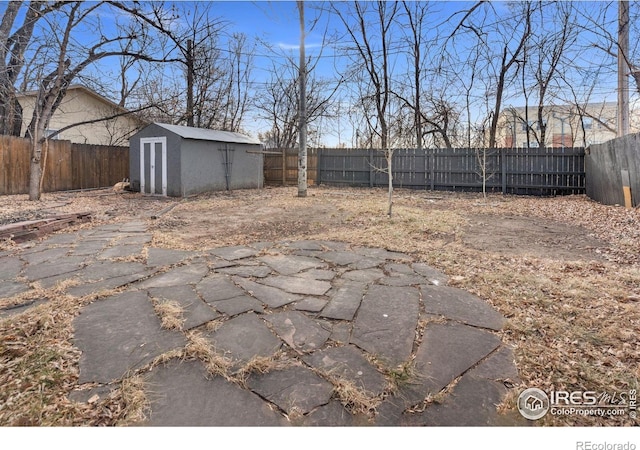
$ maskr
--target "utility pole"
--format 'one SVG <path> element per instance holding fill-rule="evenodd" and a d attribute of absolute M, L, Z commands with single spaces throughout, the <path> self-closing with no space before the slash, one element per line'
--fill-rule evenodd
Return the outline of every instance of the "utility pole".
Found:
<path fill-rule="evenodd" d="M 193 100 L 194 92 L 194 60 L 193 41 L 189 39 L 186 43 L 186 55 L 187 87 L 186 112 L 187 126 L 194 127 L 194 98 Z"/>
<path fill-rule="evenodd" d="M 618 100 L 617 123 L 617 136 L 620 137 L 629 134 L 629 86 L 628 75 L 629 69 L 627 61 L 629 53 L 629 4 L 628 0 L 618 0 Z"/>
<path fill-rule="evenodd" d="M 299 78 L 299 89 L 300 93 L 299 104 L 299 130 L 298 134 L 299 140 L 298 171 L 298 197 L 307 197 L 307 147 L 306 143 L 307 137 L 306 89 L 306 68 L 305 45 L 304 5 L 303 0 L 297 0 L 297 6 L 299 11 L 300 25 L 300 51 Z"/>

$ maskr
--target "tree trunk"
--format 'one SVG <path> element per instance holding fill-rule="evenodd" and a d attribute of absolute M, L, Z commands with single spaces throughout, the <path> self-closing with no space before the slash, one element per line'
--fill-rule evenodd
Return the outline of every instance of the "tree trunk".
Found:
<path fill-rule="evenodd" d="M 482 157 L 482 191 L 484 200 L 486 201 L 487 197 L 486 191 L 487 173 L 487 149 L 483 147 L 482 152 L 483 152 Z"/>
<path fill-rule="evenodd" d="M 297 4 L 299 10 L 300 28 L 300 52 L 299 81 L 299 130 L 298 134 L 299 142 L 298 169 L 298 197 L 307 197 L 307 114 L 306 101 L 306 72 L 304 12 L 304 2 L 299 0 Z"/>
<path fill-rule="evenodd" d="M 34 201 L 40 200 L 41 196 L 42 159 L 42 143 L 39 136 L 34 136 L 31 140 L 31 157 L 30 162 L 29 185 L 29 200 Z"/>
<path fill-rule="evenodd" d="M 0 134 L 16 136 L 20 136 L 21 132 L 22 118 L 22 108 L 15 96 L 15 93 L 10 89 L 0 88 Z"/>
<path fill-rule="evenodd" d="M 393 180 L 392 167 L 393 149 L 385 149 L 385 154 L 387 162 L 388 178 L 388 209 L 387 213 L 390 218 L 392 216 L 393 196 Z"/>

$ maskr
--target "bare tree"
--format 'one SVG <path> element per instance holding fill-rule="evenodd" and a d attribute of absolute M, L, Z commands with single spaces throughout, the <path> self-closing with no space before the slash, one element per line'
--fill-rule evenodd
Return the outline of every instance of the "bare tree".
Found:
<path fill-rule="evenodd" d="M 407 101 L 404 102 L 413 110 L 416 145 L 418 150 L 422 149 L 423 138 L 422 129 L 421 95 L 422 91 L 422 81 L 424 68 L 423 45 L 425 23 L 430 5 L 429 2 L 412 2 L 402 1 L 402 5 L 408 25 L 407 41 L 409 45 L 409 52 L 410 66 L 413 72 L 413 106 Z"/>
<path fill-rule="evenodd" d="M 493 5 L 478 1 L 472 8 L 465 12 L 463 17 L 449 38 L 453 39 L 459 34 L 464 34 L 469 38 L 474 37 L 478 46 L 482 49 L 482 57 L 487 63 L 480 66 L 487 71 L 484 75 L 492 82 L 485 92 L 487 99 L 489 123 L 488 147 L 496 148 L 498 126 L 504 98 L 515 76 L 514 69 L 517 68 L 525 46 L 531 34 L 531 26 L 532 6 L 530 2 L 508 4 L 508 14 L 499 14 L 493 9 Z"/>
<path fill-rule="evenodd" d="M 531 71 L 534 77 L 537 94 L 536 125 L 534 132 L 540 146 L 544 147 L 546 143 L 546 136 L 547 124 L 545 118 L 545 113 L 551 88 L 559 79 L 558 75 L 561 70 L 566 68 L 563 63 L 567 50 L 576 41 L 574 8 L 572 3 L 540 4 L 537 10 L 541 25 L 540 29 L 536 30 L 532 33 L 528 62 L 532 63 Z M 528 132 L 530 127 L 527 119 L 526 125 Z M 524 70 L 528 67 L 524 65 Z"/>
<path fill-rule="evenodd" d="M 639 25 L 640 8 L 637 2 L 629 2 L 625 0 L 598 3 L 593 7 L 588 3 L 585 7 L 581 7 L 576 13 L 578 18 L 576 24 L 581 30 L 584 35 L 588 37 L 588 46 L 599 50 L 604 58 L 597 61 L 596 65 L 600 68 L 609 70 L 603 70 L 603 75 L 610 76 L 618 69 L 613 63 L 618 57 L 618 50 L 622 51 L 622 57 L 628 69 L 627 76 L 631 76 L 634 82 L 636 93 L 640 93 L 640 42 L 637 38 L 640 33 Z M 619 27 L 617 10 L 624 1 L 628 2 L 629 13 L 629 32 L 631 36 L 629 48 L 625 51 L 619 47 L 618 36 Z"/>
<path fill-rule="evenodd" d="M 121 2 L 113 2 L 120 8 L 132 14 L 139 23 L 157 30 L 166 55 L 172 55 L 172 61 L 180 65 L 184 75 L 184 85 L 182 89 L 185 93 L 184 107 L 182 115 L 171 122 L 207 128 L 217 127 L 230 131 L 237 131 L 241 128 L 240 122 L 248 104 L 246 90 L 249 81 L 252 57 L 245 35 L 235 34 L 229 41 L 229 48 L 222 49 L 221 37 L 227 24 L 222 19 L 214 17 L 212 4 L 199 2 L 187 4 L 178 3 L 152 2 L 141 5 L 136 2 L 132 5 Z"/>
<path fill-rule="evenodd" d="M 260 87 L 256 96 L 255 107 L 259 117 L 267 122 L 271 126 L 267 132 L 261 133 L 261 137 L 270 148 L 295 148 L 298 142 L 299 120 L 299 76 L 297 66 L 291 57 L 286 64 L 272 64 L 270 80 Z M 332 118 L 334 112 L 336 99 L 334 95 L 339 87 L 334 81 L 317 78 L 312 69 L 306 71 L 306 121 L 310 136 L 314 132 L 316 124 L 321 118 Z M 307 57 L 307 67 L 313 68 L 309 57 Z"/>
<path fill-rule="evenodd" d="M 36 24 L 48 14 L 62 7 L 64 2 L 31 1 L 25 8 L 23 1 L 7 2 L 0 26 L 0 134 L 19 136 L 21 132 L 22 122 L 22 109 L 16 97 L 17 92 L 16 85 L 28 60 L 25 54 L 33 37 Z M 24 17 L 20 23 L 16 22 L 20 16 Z"/>
<path fill-rule="evenodd" d="M 223 130 L 238 132 L 242 130 L 243 121 L 250 105 L 249 97 L 254 55 L 255 45 L 249 44 L 247 36 L 241 33 L 234 33 L 230 39 L 227 60 L 227 73 L 226 82 L 222 91 L 225 92 L 224 110 L 224 114 L 222 122 L 219 128 Z"/>
<path fill-rule="evenodd" d="M 394 150 L 389 146 L 390 130 L 388 120 L 392 97 L 392 78 L 391 49 L 392 30 L 399 5 L 395 2 L 376 1 L 378 2 L 355 2 L 352 7 L 342 8 L 342 5 L 333 5 L 333 12 L 341 20 L 355 50 L 355 67 L 363 71 L 361 80 L 367 84 L 361 84 L 360 101 L 365 113 L 365 117 L 369 130 L 378 137 L 381 149 L 385 156 L 387 166 L 384 170 L 388 175 L 388 206 L 387 215 L 392 216 L 393 194 L 393 169 L 392 165 Z M 374 115 L 368 114 L 369 108 L 373 109 Z"/>
<path fill-rule="evenodd" d="M 67 2 L 54 6 L 33 1 L 26 8 L 25 15 L 35 21 L 29 25 L 35 27 L 36 19 L 44 24 L 39 29 L 40 36 L 47 40 L 48 47 L 53 50 L 46 54 L 50 57 L 40 61 L 41 67 L 38 71 L 44 75 L 37 81 L 37 90 L 33 114 L 25 134 L 32 142 L 29 189 L 29 199 L 36 200 L 40 199 L 42 172 L 42 153 L 48 127 L 52 116 L 62 101 L 70 84 L 89 66 L 102 59 L 120 56 L 133 56 L 150 61 L 156 58 L 138 52 L 138 43 L 145 40 L 144 30 L 132 34 L 131 29 L 119 29 L 106 31 L 101 25 L 97 14 L 100 8 L 105 7 L 104 3 Z M 86 30 L 89 26 L 96 36 L 95 41 L 81 44 L 75 34 Z M 23 64 L 11 64 L 6 83 L 19 78 L 10 70 L 21 70 Z M 21 46 L 27 49 L 34 30 L 21 35 Z M 6 23 L 10 23 L 14 10 L 10 7 L 5 13 Z M 8 105 L 12 102 L 10 91 L 3 101 Z M 17 49 L 13 57 L 21 54 L 23 58 L 26 50 Z M 133 43 L 131 47 L 122 43 Z"/>

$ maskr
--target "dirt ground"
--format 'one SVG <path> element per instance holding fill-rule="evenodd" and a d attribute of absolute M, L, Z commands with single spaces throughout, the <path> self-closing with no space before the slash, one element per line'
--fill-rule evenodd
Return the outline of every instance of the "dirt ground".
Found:
<path fill-rule="evenodd" d="M 572 226 L 547 219 L 506 215 L 475 215 L 468 217 L 469 224 L 464 230 L 462 241 L 474 249 L 508 255 L 531 256 L 539 258 L 546 258 L 572 260 L 586 260 L 595 259 L 600 260 L 602 250 L 607 248 L 606 242 L 598 239 L 586 229 L 578 226 Z"/>
<path fill-rule="evenodd" d="M 297 198 L 295 188 L 267 188 L 260 190 L 225 192 L 180 199 L 150 198 L 131 193 L 115 193 L 105 190 L 76 193 L 47 194 L 36 205 L 27 201 L 25 196 L 0 197 L 0 224 L 51 214 L 91 211 L 94 221 L 80 227 L 139 218 L 146 220 L 154 234 L 153 245 L 193 250 L 253 242 L 307 239 L 336 240 L 406 252 L 448 274 L 451 284 L 481 296 L 509 319 L 501 338 L 513 346 L 523 387 L 536 387 L 546 390 L 590 390 L 598 392 L 627 392 L 638 387 L 640 369 L 640 267 L 640 210 L 600 205 L 582 196 L 545 198 L 493 195 L 485 200 L 478 194 L 396 190 L 393 217 L 386 217 L 386 193 L 382 190 L 311 187 L 306 198 Z M 635 422 L 628 417 L 600 418 L 574 416 L 548 417 L 540 425 L 629 425 Z M 0 250 L 13 251 L 13 243 L 0 243 Z M 504 408 L 515 409 L 515 398 L 508 399 Z M 118 416 L 112 421 L 119 424 L 127 418 Z"/>
<path fill-rule="evenodd" d="M 68 212 L 92 212 L 93 224 L 127 220 L 133 217 L 148 219 L 158 239 L 170 246 L 194 250 L 222 245 L 232 245 L 250 242 L 308 238 L 312 236 L 325 237 L 362 220 L 379 220 L 378 210 L 384 206 L 386 193 L 381 190 L 310 188 L 308 198 L 298 198 L 294 188 L 268 188 L 258 191 L 239 191 L 203 195 L 181 200 L 99 190 L 80 193 L 46 194 L 43 201 L 32 204 L 22 196 L 5 196 L 6 204 L 0 196 L 0 225 L 48 217 Z M 497 254 L 542 257 L 569 260 L 602 260 L 605 253 L 619 251 L 610 247 L 605 238 L 627 236 L 629 241 L 640 236 L 637 221 L 637 210 L 626 212 L 620 208 L 613 208 L 623 223 L 612 223 L 615 229 L 603 234 L 597 225 L 590 222 L 595 213 L 590 211 L 588 217 L 577 217 L 567 213 L 565 206 L 600 206 L 581 196 L 550 198 L 490 196 L 486 202 L 477 194 L 440 192 L 428 193 L 396 189 L 394 203 L 402 216 L 404 208 L 428 211 L 450 211 L 455 223 L 450 230 L 433 230 L 432 236 L 451 243 L 457 238 L 473 249 Z M 376 211 L 363 211 L 359 206 L 366 205 L 375 207 Z M 638 256 L 632 251 L 628 256 L 634 261 Z M 554 212 L 554 204 L 563 207 Z M 605 223 L 608 217 L 600 217 Z"/>

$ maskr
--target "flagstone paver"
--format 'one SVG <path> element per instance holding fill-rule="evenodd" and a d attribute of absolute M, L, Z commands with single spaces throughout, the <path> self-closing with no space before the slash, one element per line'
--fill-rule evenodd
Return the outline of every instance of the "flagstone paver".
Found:
<path fill-rule="evenodd" d="M 265 316 L 265 320 L 269 322 L 276 333 L 281 339 L 293 349 L 305 352 L 316 350 L 321 348 L 329 338 L 330 333 L 304 314 L 296 311 L 283 311 L 285 312 L 276 313 Z"/>
<path fill-rule="evenodd" d="M 283 276 L 271 276 L 259 281 L 259 283 L 278 288 L 286 292 L 295 294 L 312 295 L 322 296 L 331 288 L 331 282 L 312 279 L 307 279 L 299 277 Z"/>
<path fill-rule="evenodd" d="M 78 274 L 83 281 L 97 281 L 112 278 L 120 277 L 137 273 L 145 272 L 147 267 L 143 264 L 138 262 L 123 262 L 101 261 L 97 261 L 83 268 L 81 272 Z"/>
<path fill-rule="evenodd" d="M 344 284 L 336 288 L 334 293 L 330 297 L 330 301 L 322 311 L 320 315 L 326 318 L 341 320 L 352 320 L 360 306 L 367 284 L 359 282 L 345 282 Z"/>
<path fill-rule="evenodd" d="M 208 267 L 203 264 L 193 264 L 191 265 L 181 266 L 142 282 L 138 287 L 145 289 L 155 287 L 164 287 L 188 284 L 196 284 L 200 282 L 208 272 Z"/>
<path fill-rule="evenodd" d="M 496 330 L 502 329 L 504 322 L 502 315 L 492 308 L 480 298 L 460 289 L 446 286 L 422 285 L 421 290 L 425 306 L 425 312 L 438 315 L 442 315 L 469 325 Z"/>
<path fill-rule="evenodd" d="M 92 294 L 96 294 L 101 292 L 119 288 L 130 284 L 145 278 L 152 274 L 152 271 L 146 270 L 145 271 L 113 278 L 108 278 L 100 281 L 92 282 L 83 282 L 80 284 L 67 288 L 66 292 L 72 296 L 81 297 Z"/>
<path fill-rule="evenodd" d="M 343 274 L 342 278 L 350 280 L 355 281 L 366 283 L 372 283 L 384 277 L 385 276 L 384 272 L 380 269 L 376 268 L 370 268 L 366 269 L 356 270 L 349 271 Z"/>
<path fill-rule="evenodd" d="M 196 426 L 223 427 L 248 426 L 252 427 L 263 426 L 285 426 L 288 422 L 280 415 L 271 409 L 268 404 L 255 394 L 219 377 L 211 377 L 199 361 L 173 361 L 172 363 L 161 367 L 151 372 L 146 384 L 151 408 L 148 424 L 155 426 Z"/>
<path fill-rule="evenodd" d="M 328 299 L 324 297 L 307 297 L 295 303 L 294 308 L 301 311 L 314 312 L 319 312 L 325 307 L 328 302 Z"/>
<path fill-rule="evenodd" d="M 152 236 L 149 234 L 143 233 L 145 234 L 139 234 L 123 235 L 117 240 L 117 244 L 121 246 L 131 246 L 149 244 L 152 240 Z"/>
<path fill-rule="evenodd" d="M 81 268 L 81 263 L 74 261 L 69 262 L 68 260 L 62 259 L 61 261 L 53 262 L 45 262 L 34 265 L 28 265 L 24 272 L 24 276 L 30 281 L 41 280 L 47 278 L 79 271 Z"/>
<path fill-rule="evenodd" d="M 155 247 L 144 221 L 132 221 L 59 234 L 0 255 L 0 298 L 14 298 L 0 314 L 4 321 L 47 301 L 46 290 L 40 302 L 17 296 L 32 289 L 34 281 L 44 290 L 66 281 L 66 293 L 92 301 L 73 319 L 74 345 L 81 351 L 78 386 L 69 399 L 85 403 L 95 393 L 105 397 L 125 378 L 138 371 L 145 381 L 145 392 L 150 408 L 144 425 L 233 426 L 500 425 L 518 423 L 498 413 L 495 406 L 519 380 L 512 350 L 503 345 L 496 332 L 501 330 L 505 319 L 482 299 L 447 285 L 447 276 L 407 255 L 386 249 L 361 247 L 342 242 L 307 240 L 257 243 L 196 252 Z M 378 404 L 367 414 L 353 414 L 342 402 L 336 382 L 354 385 Z M 187 350 L 196 336 L 203 336 L 213 350 L 233 361 L 224 377 L 206 372 L 216 364 Z M 182 330 L 164 330 L 154 305 L 172 300 L 182 309 Z M 264 358 L 251 375 L 239 370 L 255 358 Z M 442 400 L 424 407 L 425 397 L 441 392 Z M 431 316 L 440 318 L 423 329 L 417 322 Z M 392 377 L 404 377 L 397 389 L 392 389 Z"/>
<path fill-rule="evenodd" d="M 167 266 L 176 264 L 193 255 L 194 253 L 180 250 L 156 248 L 148 249 L 147 261 L 147 265 L 152 266 Z"/>
<path fill-rule="evenodd" d="M 270 372 L 266 374 L 253 374 L 248 381 L 250 388 L 282 409 L 289 414 L 293 413 L 304 414 L 309 412 L 317 407 L 329 403 L 333 390 L 333 385 L 305 367 L 295 366 L 287 369 Z"/>
<path fill-rule="evenodd" d="M 493 333 L 453 322 L 443 324 L 435 323 L 427 325 L 422 342 L 416 353 L 415 362 L 415 370 L 422 376 L 408 387 L 405 393 L 408 406 L 413 403 L 417 403 L 429 395 L 435 395 L 455 379 L 490 354 L 500 346 L 500 339 Z"/>
<path fill-rule="evenodd" d="M 257 249 L 246 246 L 236 246 L 232 247 L 224 247 L 212 250 L 210 253 L 216 256 L 220 257 L 229 261 L 233 261 L 254 256 L 259 252 Z"/>
<path fill-rule="evenodd" d="M 412 351 L 418 319 L 419 307 L 419 293 L 417 289 L 408 287 L 396 287 L 373 285 L 368 290 L 363 300 L 353 327 L 351 342 L 357 345 L 368 352 L 379 356 L 391 367 L 401 364 L 409 359 Z"/>
<path fill-rule="evenodd" d="M 4 258 L 0 258 L 0 281 L 7 281 L 15 279 L 20 273 L 22 269 L 23 262 L 16 258 L 2 257 Z"/>
<path fill-rule="evenodd" d="M 331 347 L 324 350 L 317 351 L 310 355 L 304 357 L 305 362 L 322 372 L 329 374 L 329 376 L 345 379 L 372 396 L 381 395 L 387 387 L 387 382 L 383 375 L 367 361 L 362 352 L 354 346 L 348 345 L 341 347 Z"/>
<path fill-rule="evenodd" d="M 235 275 L 246 278 L 262 278 L 266 277 L 271 274 L 272 270 L 270 267 L 266 266 L 256 265 L 252 266 L 242 265 L 237 266 L 229 267 L 223 267 L 216 270 L 216 271 L 224 274 Z"/>
<path fill-rule="evenodd" d="M 319 269 L 312 269 L 296 274 L 297 277 L 305 278 L 309 278 L 317 280 L 331 281 L 335 278 L 337 274 L 333 270 Z"/>
<path fill-rule="evenodd" d="M 20 305 L 16 306 L 7 307 L 0 310 L 0 318 L 5 317 L 13 316 L 19 314 L 28 310 L 34 307 L 42 304 L 47 302 L 47 299 L 38 299 L 36 300 L 30 300 Z M 3 287 L 0 283 L 0 289 Z"/>
<path fill-rule="evenodd" d="M 405 415 L 401 425 L 410 426 L 454 426 L 461 427 L 494 425 L 495 426 L 504 426 L 507 419 L 501 419 L 496 411 L 495 406 L 501 402 L 508 390 L 503 384 L 467 375 L 461 378 L 448 397 L 440 404 L 435 404 L 420 413 Z M 517 421 L 511 425 L 522 425 L 524 421 Z"/>
<path fill-rule="evenodd" d="M 246 295 L 241 295 L 233 298 L 220 300 L 210 303 L 216 310 L 230 317 L 247 312 L 252 311 L 258 313 L 264 313 L 264 308 L 261 302 L 254 298 Z"/>
<path fill-rule="evenodd" d="M 277 288 L 257 283 L 250 280 L 239 277 L 234 277 L 234 282 L 244 289 L 247 293 L 256 298 L 271 308 L 277 308 L 298 300 L 302 299 L 303 297 L 297 294 L 289 293 Z"/>
<path fill-rule="evenodd" d="M 351 338 L 352 328 L 353 327 L 352 322 L 348 321 L 343 321 L 332 324 L 331 328 L 331 334 L 330 339 L 335 342 L 343 344 L 348 344 Z"/>
<path fill-rule="evenodd" d="M 275 336 L 264 323 L 253 311 L 236 317 L 226 322 L 216 331 L 208 335 L 208 338 L 214 347 L 216 352 L 220 353 L 232 359 L 232 360 L 238 368 L 242 363 L 246 363 L 256 357 L 269 357 L 275 354 L 279 350 L 282 345 L 282 341 Z"/>
<path fill-rule="evenodd" d="M 31 265 L 35 265 L 46 262 L 54 260 L 58 260 L 62 258 L 68 254 L 70 250 L 68 247 L 54 247 L 56 248 L 45 249 L 35 252 L 24 255 L 22 257 L 27 263 Z"/>
<path fill-rule="evenodd" d="M 331 400 L 328 404 L 320 406 L 310 413 L 295 421 L 293 425 L 306 426 L 330 427 L 353 426 L 363 426 L 370 425 L 367 417 L 362 414 L 353 414 L 344 408 L 342 404 L 335 400 Z"/>
<path fill-rule="evenodd" d="M 424 263 L 415 263 L 411 265 L 411 266 L 416 273 L 422 276 L 429 281 L 432 285 L 446 285 L 448 281 L 448 277 L 434 268 Z"/>
<path fill-rule="evenodd" d="M 215 274 L 205 277 L 196 285 L 196 289 L 207 303 L 211 303 L 244 295 L 244 291 L 235 285 L 229 277 Z"/>
<path fill-rule="evenodd" d="M 88 239 L 77 243 L 75 248 L 71 250 L 70 254 L 76 256 L 90 256 L 95 255 L 100 252 L 105 248 L 109 240 L 100 238 L 94 240 Z"/>
<path fill-rule="evenodd" d="M 29 290 L 29 285 L 28 287 L 25 283 L 21 283 L 17 281 L 0 281 L 0 299 L 13 297 L 15 295 L 21 294 Z"/>
<path fill-rule="evenodd" d="M 326 265 L 323 261 L 313 258 L 301 256 L 268 255 L 257 259 L 269 266 L 282 275 L 292 275 L 308 269 L 321 267 Z"/>
<path fill-rule="evenodd" d="M 146 292 L 127 292 L 96 301 L 84 308 L 80 315 L 74 321 L 74 344 L 81 350 L 79 383 L 98 382 L 105 383 L 122 378 L 130 371 L 148 364 L 156 357 L 170 350 L 182 347 L 186 344 L 186 340 L 182 334 L 161 329 L 159 320 Z"/>
<path fill-rule="evenodd" d="M 121 244 L 106 249 L 98 256 L 98 259 L 126 258 L 133 257 L 140 255 L 143 249 L 143 244 Z"/>
<path fill-rule="evenodd" d="M 339 266 L 346 266 L 353 263 L 356 263 L 362 259 L 362 256 L 352 252 L 344 251 L 335 251 L 331 252 L 326 252 L 319 256 L 321 259 Z"/>

